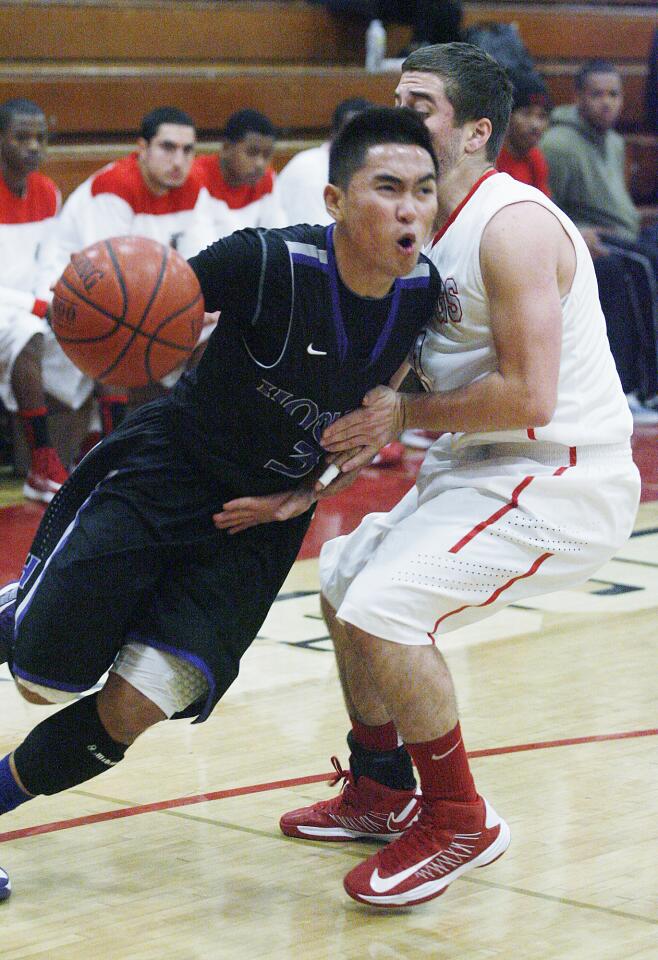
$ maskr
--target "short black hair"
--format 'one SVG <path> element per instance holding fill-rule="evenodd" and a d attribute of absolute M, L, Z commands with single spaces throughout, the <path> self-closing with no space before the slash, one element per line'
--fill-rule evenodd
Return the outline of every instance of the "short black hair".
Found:
<path fill-rule="evenodd" d="M 329 182 L 345 190 L 356 172 L 364 165 L 366 154 L 371 147 L 384 144 L 403 144 L 416 145 L 427 151 L 431 158 L 435 171 L 438 175 L 438 164 L 428 129 L 418 114 L 406 108 L 372 107 L 354 114 L 342 127 L 330 146 L 329 167 Z"/>
<path fill-rule="evenodd" d="M 0 133 L 4 133 L 9 126 L 14 116 L 18 115 L 46 117 L 43 109 L 37 105 L 34 101 L 24 98 L 13 98 L 0 105 Z"/>
<path fill-rule="evenodd" d="M 610 61 L 603 59 L 590 59 L 582 65 L 575 78 L 575 90 L 580 93 L 585 89 L 589 77 L 594 74 L 611 74 L 620 75 L 618 68 Z"/>
<path fill-rule="evenodd" d="M 236 143 L 242 140 L 250 133 L 255 133 L 276 139 L 277 131 L 270 119 L 258 111 L 250 109 L 243 109 L 236 112 L 229 117 L 224 128 L 224 138 L 232 143 Z"/>
<path fill-rule="evenodd" d="M 458 127 L 469 121 L 475 121 L 485 117 L 491 121 L 492 132 L 486 147 L 486 158 L 493 162 L 501 149 L 511 114 L 513 97 L 512 84 L 506 71 L 496 60 L 479 47 L 462 41 L 422 47 L 410 54 L 402 63 L 402 72 L 418 71 L 437 75 L 445 84 L 445 94 L 454 109 L 454 122 Z"/>
<path fill-rule="evenodd" d="M 332 139 L 336 135 L 347 118 L 351 115 L 375 105 L 372 102 L 362 97 L 355 97 L 343 100 L 336 107 L 332 116 L 331 127 Z"/>
<path fill-rule="evenodd" d="M 157 134 L 159 127 L 163 124 L 172 124 L 184 126 L 189 126 L 195 129 L 195 122 L 189 114 L 176 107 L 164 106 L 153 109 L 143 117 L 140 130 L 140 136 L 148 142 Z"/>

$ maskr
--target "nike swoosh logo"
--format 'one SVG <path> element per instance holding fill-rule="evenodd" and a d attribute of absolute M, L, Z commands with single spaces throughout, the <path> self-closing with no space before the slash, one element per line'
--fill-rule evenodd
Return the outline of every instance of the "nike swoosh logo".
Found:
<path fill-rule="evenodd" d="M 461 744 L 462 740 L 460 739 L 456 744 L 447 751 L 440 755 L 436 755 L 432 754 L 431 759 L 433 761 L 438 761 L 443 759 L 448 756 Z"/>
<path fill-rule="evenodd" d="M 433 854 L 414 865 L 388 878 L 380 878 L 377 867 L 373 872 L 370 879 L 370 885 L 372 890 L 377 893 L 385 893 L 402 883 L 416 872 L 426 866 L 433 861 L 438 854 Z"/>
<path fill-rule="evenodd" d="M 409 813 L 417 807 L 418 803 L 417 799 L 415 796 L 396 817 L 394 813 L 389 814 L 387 821 L 387 829 L 392 830 L 401 825 L 408 817 Z"/>
<path fill-rule="evenodd" d="M 313 345 L 314 344 L 310 343 L 307 348 L 307 352 L 309 355 L 322 356 L 326 356 L 327 352 L 322 350 L 318 350 L 314 349 Z"/>

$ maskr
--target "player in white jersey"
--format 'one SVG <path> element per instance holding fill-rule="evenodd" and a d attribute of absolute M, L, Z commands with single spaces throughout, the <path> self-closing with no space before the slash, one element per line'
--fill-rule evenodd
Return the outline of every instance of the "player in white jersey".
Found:
<path fill-rule="evenodd" d="M 51 443 L 47 418 L 46 392 L 71 405 L 59 389 L 59 378 L 48 376 L 49 368 L 44 365 L 44 338 L 49 331 L 45 319 L 47 301 L 41 298 L 37 281 L 39 252 L 52 229 L 60 206 L 60 193 L 54 182 L 38 170 L 45 158 L 47 142 L 47 123 L 41 107 L 29 100 L 15 99 L 2 104 L 0 111 L 0 399 L 8 411 L 17 412 L 30 448 L 30 467 L 22 490 L 29 499 L 49 502 L 67 477 L 67 473 Z"/>
<path fill-rule="evenodd" d="M 144 236 L 174 247 L 185 257 L 193 256 L 212 239 L 209 225 L 199 203 L 201 181 L 193 167 L 196 143 L 195 121 L 186 113 L 175 107 L 160 107 L 149 112 L 143 118 L 135 152 L 102 168 L 76 188 L 64 204 L 57 226 L 43 255 L 43 275 L 52 283 L 66 267 L 71 254 L 105 238 L 126 235 Z M 127 401 L 126 393 L 119 388 L 102 388 L 98 389 L 102 434 L 108 434 L 122 420 Z M 92 383 L 78 370 L 66 375 L 72 386 L 91 393 Z M 84 443 L 82 453 L 100 439 L 101 432 L 94 430 Z"/>
<path fill-rule="evenodd" d="M 367 394 L 363 406 L 324 431 L 322 445 L 335 452 L 361 445 L 363 452 L 342 463 L 347 473 L 368 459 L 368 444 L 380 446 L 406 427 L 439 430 L 443 435 L 428 451 L 414 488 L 390 513 L 368 515 L 353 534 L 326 543 L 320 558 L 323 609 L 334 643 L 352 729 L 348 739 L 352 752 L 346 786 L 339 797 L 285 814 L 280 825 L 285 834 L 306 839 L 343 840 L 366 836 L 394 841 L 346 875 L 345 890 L 357 901 L 384 907 L 410 905 L 439 896 L 453 879 L 502 855 L 509 844 L 509 828 L 475 789 L 461 733 L 452 678 L 439 651 L 443 633 L 479 621 L 504 605 L 581 582 L 609 559 L 631 533 L 639 497 L 639 477 L 630 453 L 631 420 L 609 350 L 590 256 L 577 230 L 543 194 L 493 170 L 511 109 L 511 85 L 500 65 L 476 47 L 459 43 L 419 48 L 405 61 L 396 100 L 424 115 L 439 159 L 439 230 L 430 253 L 445 283 L 438 318 L 416 347 L 415 362 L 429 393 L 404 395 L 382 386 Z M 411 758 L 419 772 L 423 798 L 416 798 Z"/>

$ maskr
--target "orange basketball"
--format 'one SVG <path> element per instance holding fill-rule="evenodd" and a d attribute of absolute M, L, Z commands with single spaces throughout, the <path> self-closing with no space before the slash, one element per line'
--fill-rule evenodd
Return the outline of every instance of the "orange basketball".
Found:
<path fill-rule="evenodd" d="M 176 251 L 153 240 L 135 236 L 127 236 L 100 241 L 75 254 L 55 286 L 51 314 L 51 325 L 61 347 L 76 366 L 93 379 L 123 387 L 140 387 L 159 380 L 187 360 L 195 347 L 203 324 L 204 304 L 198 281 L 190 266 Z"/>

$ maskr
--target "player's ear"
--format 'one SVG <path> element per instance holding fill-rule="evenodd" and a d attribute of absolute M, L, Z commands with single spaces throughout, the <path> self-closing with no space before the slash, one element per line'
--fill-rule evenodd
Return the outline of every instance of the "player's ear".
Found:
<path fill-rule="evenodd" d="M 343 217 L 343 207 L 344 195 L 342 190 L 338 187 L 332 184 L 327 184 L 324 189 L 324 199 L 327 212 L 333 217 L 336 222 L 340 222 Z"/>
<path fill-rule="evenodd" d="M 492 129 L 492 125 L 490 119 L 485 117 L 471 123 L 467 127 L 467 135 L 465 145 L 465 153 L 470 154 L 475 153 L 483 148 L 491 137 Z"/>
<path fill-rule="evenodd" d="M 139 156 L 142 157 L 146 151 L 148 147 L 148 141 L 142 137 L 137 138 L 137 151 Z"/>

